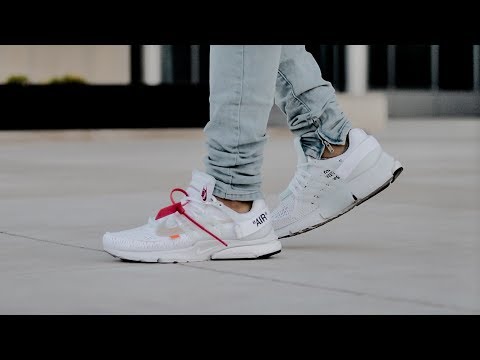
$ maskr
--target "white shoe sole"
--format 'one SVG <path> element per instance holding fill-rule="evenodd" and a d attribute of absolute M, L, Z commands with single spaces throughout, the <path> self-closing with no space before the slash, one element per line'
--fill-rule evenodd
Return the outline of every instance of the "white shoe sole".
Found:
<path fill-rule="evenodd" d="M 273 230 L 267 237 L 253 241 L 243 241 L 239 240 L 231 241 L 226 241 L 229 245 L 227 248 L 216 240 L 210 240 L 198 241 L 192 246 L 188 248 L 163 251 L 130 251 L 114 249 L 104 245 L 104 250 L 111 255 L 122 260 L 136 262 L 159 263 L 176 263 L 195 262 L 212 260 L 255 259 L 265 259 L 281 252 L 282 246 Z"/>
<path fill-rule="evenodd" d="M 337 214 L 319 223 L 318 220 L 322 216 L 318 213 L 314 212 L 305 218 L 282 228 L 274 230 L 280 239 L 291 237 L 313 230 L 335 219 L 346 213 L 379 193 L 385 189 L 396 180 L 403 170 L 402 164 L 385 152 L 382 152 L 377 162 L 370 168 L 362 174 L 348 183 L 352 196 L 354 200 L 352 204 L 342 210 Z"/>

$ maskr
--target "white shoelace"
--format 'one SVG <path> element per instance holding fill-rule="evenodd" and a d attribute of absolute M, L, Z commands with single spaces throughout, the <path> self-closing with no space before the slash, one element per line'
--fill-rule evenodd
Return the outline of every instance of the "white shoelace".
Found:
<path fill-rule="evenodd" d="M 298 165 L 294 176 L 288 186 L 288 189 L 296 196 L 304 189 L 305 189 L 311 176 L 311 173 L 306 170 L 308 168 L 309 164 L 307 163 L 303 163 Z"/>
<path fill-rule="evenodd" d="M 323 168 L 314 162 L 308 162 L 308 163 L 297 164 L 297 169 L 294 176 L 288 186 L 288 188 L 293 194 L 296 197 L 307 188 L 310 184 L 310 180 L 312 176 L 312 172 L 307 170 L 309 166 L 314 166 L 323 169 Z M 322 187 L 330 186 L 335 176 L 328 177 L 324 175 L 324 171 L 319 171 L 319 176 L 315 176 L 315 183 L 318 187 Z"/>

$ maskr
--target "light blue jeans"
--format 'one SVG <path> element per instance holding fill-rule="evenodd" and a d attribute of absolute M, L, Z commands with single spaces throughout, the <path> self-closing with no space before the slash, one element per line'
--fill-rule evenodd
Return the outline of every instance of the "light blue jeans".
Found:
<path fill-rule="evenodd" d="M 210 48 L 210 120 L 204 130 L 206 138 L 207 154 L 205 161 L 206 171 L 217 180 L 213 195 L 218 197 L 233 200 L 254 200 L 263 197 L 261 190 L 261 170 L 268 118 L 274 101 L 286 116 L 289 128 L 295 136 L 300 137 L 304 153 L 315 158 L 321 158 L 325 147 L 323 141 L 333 144 L 344 144 L 351 124 L 339 107 L 336 100 L 335 91 L 330 82 L 323 79 L 318 64 L 310 53 L 301 45 L 217 45 Z"/>

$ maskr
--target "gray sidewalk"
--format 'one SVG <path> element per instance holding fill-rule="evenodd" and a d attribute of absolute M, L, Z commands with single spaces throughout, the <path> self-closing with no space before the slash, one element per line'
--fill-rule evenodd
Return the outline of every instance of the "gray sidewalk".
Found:
<path fill-rule="evenodd" d="M 170 188 L 188 185 L 193 167 L 202 168 L 201 158 L 204 153 L 201 130 L 69 132 L 25 133 L 0 133 L 0 314 L 392 314 L 480 314 L 480 120 L 391 120 L 385 130 L 377 134 L 385 149 L 404 162 L 405 170 L 393 186 L 344 216 L 314 231 L 283 241 L 284 251 L 269 260 L 212 262 L 181 264 L 140 264 L 119 262 L 101 250 L 102 233 L 141 225 L 160 208 L 168 204 Z M 264 188 L 270 206 L 275 204 L 275 195 L 287 185 L 295 167 L 295 155 L 292 151 L 292 138 L 285 128 L 271 128 L 264 166 Z"/>

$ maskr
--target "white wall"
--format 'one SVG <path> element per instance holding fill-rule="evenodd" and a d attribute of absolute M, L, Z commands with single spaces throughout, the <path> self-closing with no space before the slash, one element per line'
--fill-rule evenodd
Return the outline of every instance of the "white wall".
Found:
<path fill-rule="evenodd" d="M 68 74 L 77 75 L 82 77 L 92 84 L 127 84 L 130 80 L 130 58 L 128 45 L 0 45 L 0 83 L 4 83 L 9 76 L 16 74 L 26 75 L 32 82 L 37 83 L 47 82 L 51 78 Z"/>

